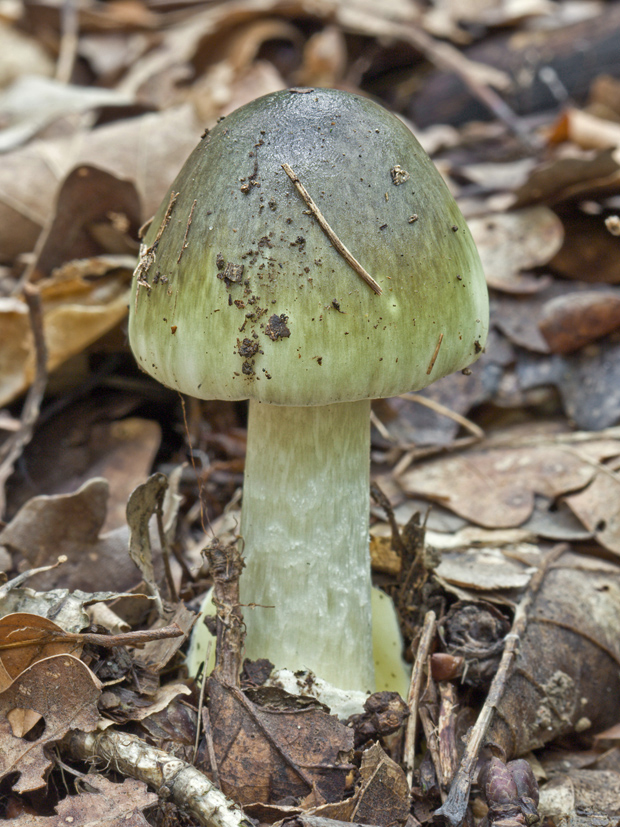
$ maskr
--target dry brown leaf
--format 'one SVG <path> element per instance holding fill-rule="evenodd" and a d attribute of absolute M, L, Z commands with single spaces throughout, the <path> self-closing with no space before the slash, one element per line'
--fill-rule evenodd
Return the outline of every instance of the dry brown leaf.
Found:
<path fill-rule="evenodd" d="M 549 208 L 538 206 L 507 213 L 499 213 L 470 219 L 469 226 L 479 251 L 489 286 L 511 293 L 533 293 L 548 286 L 548 280 L 528 275 L 523 272 L 547 263 L 561 247 L 564 234 L 561 221 Z"/>
<path fill-rule="evenodd" d="M 620 152 L 616 149 L 595 151 L 582 151 L 572 147 L 570 152 L 553 160 L 544 162 L 532 170 L 526 182 L 515 191 L 515 201 L 512 208 L 519 208 L 529 204 L 542 202 L 552 204 L 564 201 L 570 198 L 585 197 L 590 192 L 616 192 L 620 181 Z"/>
<path fill-rule="evenodd" d="M 224 685 L 212 678 L 209 682 L 209 709 L 213 733 L 213 739 L 222 791 L 232 796 L 242 805 L 254 802 L 272 803 L 289 796 L 307 796 L 315 786 L 325 801 L 339 801 L 344 793 L 346 775 L 351 769 L 344 756 L 353 748 L 353 731 L 342 724 L 335 718 L 313 705 L 304 707 L 301 699 L 286 695 L 279 707 L 259 706 L 248 700 L 238 689 Z"/>
<path fill-rule="evenodd" d="M 585 291 L 556 297 L 543 306 L 538 325 L 552 353 L 569 353 L 575 351 L 620 327 L 620 294 L 607 291 Z"/>
<path fill-rule="evenodd" d="M 0 621 L 0 692 L 4 691 L 17 676 L 34 663 L 44 658 L 62 654 L 70 654 L 77 657 L 81 655 L 82 645 L 75 641 L 55 640 L 49 636 L 49 631 L 64 633 L 63 628 L 46 617 L 23 612 L 6 614 Z M 22 642 L 28 643 L 15 648 L 14 646 Z M 2 648 L 8 645 L 12 648 Z"/>
<path fill-rule="evenodd" d="M 508 558 L 497 548 L 487 548 L 483 549 L 467 549 L 460 552 L 443 552 L 441 563 L 434 572 L 438 577 L 450 584 L 476 592 L 491 592 L 503 590 L 519 590 L 525 587 L 529 581 L 531 575 L 526 566 Z"/>
<path fill-rule="evenodd" d="M 44 330 L 48 352 L 48 368 L 52 370 L 99 338 L 118 323 L 127 314 L 127 282 L 131 273 L 126 261 L 108 261 L 103 265 L 111 270 L 111 274 L 100 279 L 90 280 L 84 277 L 68 280 L 64 274 L 41 283 L 40 288 L 43 311 Z M 28 388 L 35 374 L 34 349 L 29 317 L 25 303 L 20 298 L 0 298 L 0 405 L 7 404 Z M 100 269 L 102 262 L 98 261 L 93 267 L 96 273 Z M 61 284 L 63 295 L 58 295 Z"/>
<path fill-rule="evenodd" d="M 560 250 L 549 264 L 562 277 L 593 283 L 616 284 L 620 283 L 620 241 L 610 233 L 605 224 L 604 214 L 589 214 L 578 208 L 574 208 L 566 211 L 562 218 L 565 229 L 565 240 Z M 620 190 L 620 173 L 613 187 L 615 194 Z"/>
<path fill-rule="evenodd" d="M 111 591 L 127 591 L 139 582 L 140 575 L 127 553 L 128 533 L 124 528 L 105 535 L 99 535 L 105 519 L 109 488 L 106 479 L 96 478 L 86 483 L 74 494 L 36 497 L 28 501 L 0 533 L 0 544 L 20 552 L 33 567 L 55 562 L 59 554 L 67 555 L 68 562 L 59 569 L 33 577 L 30 583 L 37 588 L 66 587 L 90 591 L 93 583 L 103 584 Z"/>
<path fill-rule="evenodd" d="M 561 135 L 562 139 L 570 141 L 583 149 L 601 149 L 614 148 L 620 146 L 620 124 L 594 115 L 585 111 L 574 108 L 569 108 L 562 113 L 560 123 L 556 125 L 555 131 Z"/>
<path fill-rule="evenodd" d="M 403 824 L 408 818 L 410 807 L 410 791 L 404 771 L 385 752 L 377 742 L 363 753 L 360 769 L 361 785 L 355 797 L 356 801 L 350 820 L 363 824 L 379 825 L 379 827 L 389 827 L 395 824 Z"/>
<path fill-rule="evenodd" d="M 153 215 L 172 180 L 199 138 L 201 130 L 191 105 L 183 106 L 122 120 L 87 131 L 79 132 L 70 138 L 35 141 L 26 147 L 0 156 L 0 261 L 10 262 L 19 254 L 32 250 L 39 234 L 53 212 L 58 185 L 71 170 L 80 165 L 95 166 L 119 179 L 132 182 L 139 194 L 141 209 L 140 224 Z"/>
<path fill-rule="evenodd" d="M 107 106 L 130 106 L 133 102 L 131 97 L 117 90 L 68 84 L 52 78 L 29 74 L 18 77 L 0 97 L 0 117 L 3 127 L 0 137 L 0 152 L 6 152 L 19 146 L 56 120 L 68 115 L 85 112 Z"/>
<path fill-rule="evenodd" d="M 566 497 L 567 504 L 585 526 L 593 532 L 598 542 L 604 547 L 620 556 L 620 475 L 609 470 L 601 470 L 586 489 L 576 494 Z"/>
<path fill-rule="evenodd" d="M 490 528 L 517 526 L 525 522 L 533 512 L 535 493 L 553 499 L 584 487 L 595 477 L 599 460 L 618 455 L 620 442 L 613 440 L 591 441 L 587 447 L 555 444 L 552 436 L 547 443 L 538 443 L 532 447 L 505 448 L 471 451 L 460 456 L 443 458 L 417 466 L 403 475 L 400 481 L 403 488 L 409 495 L 421 495 L 438 502 L 474 523 Z"/>
<path fill-rule="evenodd" d="M 79 795 L 66 797 L 59 801 L 55 808 L 57 814 L 45 817 L 28 815 L 22 815 L 12 820 L 12 827 L 68 827 L 68 825 L 80 825 L 80 827 L 148 827 L 148 822 L 142 813 L 143 809 L 157 803 L 159 799 L 156 793 L 149 792 L 145 783 L 133 778 L 126 778 L 120 783 L 114 783 L 102 775 L 90 773 L 81 779 Z"/>
<path fill-rule="evenodd" d="M 149 528 L 151 517 L 158 512 L 162 516 L 164 497 L 168 487 L 168 481 L 165 475 L 161 473 L 155 473 L 149 477 L 147 481 L 139 485 L 131 494 L 127 503 L 126 513 L 130 534 L 128 551 L 129 555 L 141 573 L 154 599 L 160 615 L 163 615 L 163 607 L 155 573 L 155 568 Z"/>
<path fill-rule="evenodd" d="M 137 401 L 133 397 L 115 395 L 109 396 L 98 393 L 93 397 L 69 405 L 58 415 L 41 424 L 24 454 L 22 467 L 25 473 L 13 475 L 7 500 L 10 517 L 33 496 L 43 493 L 51 495 L 72 493 L 93 477 L 104 477 L 109 483 L 110 492 L 103 532 L 109 532 L 126 525 L 126 504 L 131 491 L 147 477 L 161 441 L 161 428 L 156 421 L 127 416 L 135 407 Z M 77 385 L 75 365 L 69 365 L 72 369 L 70 390 Z M 58 444 L 63 444 L 63 452 L 58 453 Z"/>
<path fill-rule="evenodd" d="M 35 264 L 35 273 L 38 278 L 49 276 L 54 269 L 73 259 L 89 259 L 102 254 L 121 255 L 136 255 L 138 251 L 137 235 L 141 223 L 141 212 L 138 193 L 134 185 L 94 166 L 80 165 L 67 176 L 58 192 L 54 216 L 46 231 L 46 238 Z"/>
<path fill-rule="evenodd" d="M 13 787 L 20 793 L 45 786 L 45 777 L 51 766 L 51 760 L 45 755 L 45 747 L 62 739 L 69 729 L 79 729 L 88 733 L 95 728 L 99 719 L 97 700 L 100 694 L 100 685 L 98 680 L 80 660 L 70 655 L 57 655 L 37 662 L 20 674 L 7 689 L 0 693 L 0 778 L 16 771 L 21 775 Z M 30 710 L 45 720 L 45 728 L 42 734 L 33 740 L 25 740 L 14 733 L 9 714 L 16 710 Z"/>

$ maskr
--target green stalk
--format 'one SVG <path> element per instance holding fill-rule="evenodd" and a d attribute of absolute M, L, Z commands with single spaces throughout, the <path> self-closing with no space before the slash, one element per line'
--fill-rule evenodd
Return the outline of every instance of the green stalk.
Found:
<path fill-rule="evenodd" d="M 243 608 L 248 632 L 245 651 L 249 658 L 267 657 L 279 668 L 308 669 L 334 685 L 344 689 L 374 690 L 374 669 L 371 632 L 370 571 L 368 532 L 369 500 L 370 400 L 313 407 L 288 407 L 271 405 L 250 400 L 241 530 L 246 567 L 241 578 L 241 603 L 259 605 L 255 608 Z"/>

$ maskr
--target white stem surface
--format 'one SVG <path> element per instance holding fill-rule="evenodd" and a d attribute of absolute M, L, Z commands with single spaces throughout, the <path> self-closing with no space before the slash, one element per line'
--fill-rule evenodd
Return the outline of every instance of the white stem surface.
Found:
<path fill-rule="evenodd" d="M 241 603 L 260 604 L 255 608 L 243 608 L 247 627 L 246 655 L 251 658 L 268 657 L 277 668 L 310 669 L 318 676 L 343 689 L 374 690 L 374 668 L 371 637 L 370 570 L 368 529 L 369 499 L 370 400 L 313 407 L 282 407 L 250 401 L 241 529 L 246 567 L 241 578 Z"/>

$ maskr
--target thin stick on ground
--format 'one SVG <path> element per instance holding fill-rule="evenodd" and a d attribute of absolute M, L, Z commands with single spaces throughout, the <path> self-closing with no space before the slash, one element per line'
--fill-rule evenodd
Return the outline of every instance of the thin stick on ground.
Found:
<path fill-rule="evenodd" d="M 338 237 L 325 218 L 322 213 L 290 166 L 286 163 L 281 166 L 293 183 L 296 189 L 306 204 L 319 225 L 333 246 L 351 267 L 362 279 L 377 295 L 381 295 L 382 289 L 379 285 L 351 253 L 348 249 Z"/>
<path fill-rule="evenodd" d="M 141 780 L 159 794 L 163 791 L 185 812 L 199 824 L 205 827 L 254 827 L 241 808 L 223 794 L 205 775 L 186 762 L 151 746 L 136 736 L 108 729 L 102 732 L 87 733 L 76 730 L 68 734 L 61 744 L 63 748 L 72 758 L 109 766 L 121 774 Z"/>
<path fill-rule="evenodd" d="M 430 648 L 435 632 L 436 614 L 432 611 L 428 611 L 425 617 L 417 652 L 412 672 L 410 686 L 407 700 L 409 711 L 405 733 L 405 739 L 403 751 L 403 765 L 410 788 L 413 780 L 415 748 L 417 733 L 417 724 L 419 711 L 419 702 L 424 674 L 424 668 L 427 662 Z"/>
<path fill-rule="evenodd" d="M 0 448 L 0 518 L 4 512 L 5 504 L 5 483 L 13 472 L 14 467 L 24 448 L 31 440 L 35 424 L 38 418 L 47 383 L 47 350 L 44 337 L 42 308 L 39 290 L 27 282 L 23 288 L 23 295 L 28 308 L 34 347 L 36 365 L 35 376 L 26 397 L 21 416 L 20 428 L 6 440 Z"/>
<path fill-rule="evenodd" d="M 503 695 L 510 672 L 517 654 L 520 641 L 527 627 L 528 613 L 535 598 L 550 567 L 568 548 L 566 544 L 560 544 L 549 552 L 532 578 L 527 591 L 517 608 L 511 631 L 506 637 L 506 643 L 498 669 L 492 683 L 485 703 L 475 724 L 470 733 L 462 760 L 446 801 L 434 814 L 439 817 L 443 817 L 453 827 L 460 827 L 465 817 L 473 776 L 479 754 L 495 711 Z"/>

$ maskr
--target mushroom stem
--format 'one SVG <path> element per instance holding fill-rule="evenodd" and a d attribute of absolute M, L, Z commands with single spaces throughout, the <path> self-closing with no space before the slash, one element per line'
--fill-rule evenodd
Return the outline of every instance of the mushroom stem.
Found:
<path fill-rule="evenodd" d="M 311 407 L 277 406 L 250 400 L 247 449 L 241 523 L 246 569 L 241 578 L 241 603 L 259 605 L 244 610 L 248 633 L 245 650 L 250 658 L 267 657 L 279 668 L 308 669 L 341 689 L 375 690 L 371 632 L 370 573 L 368 530 L 369 496 L 370 400 Z"/>

